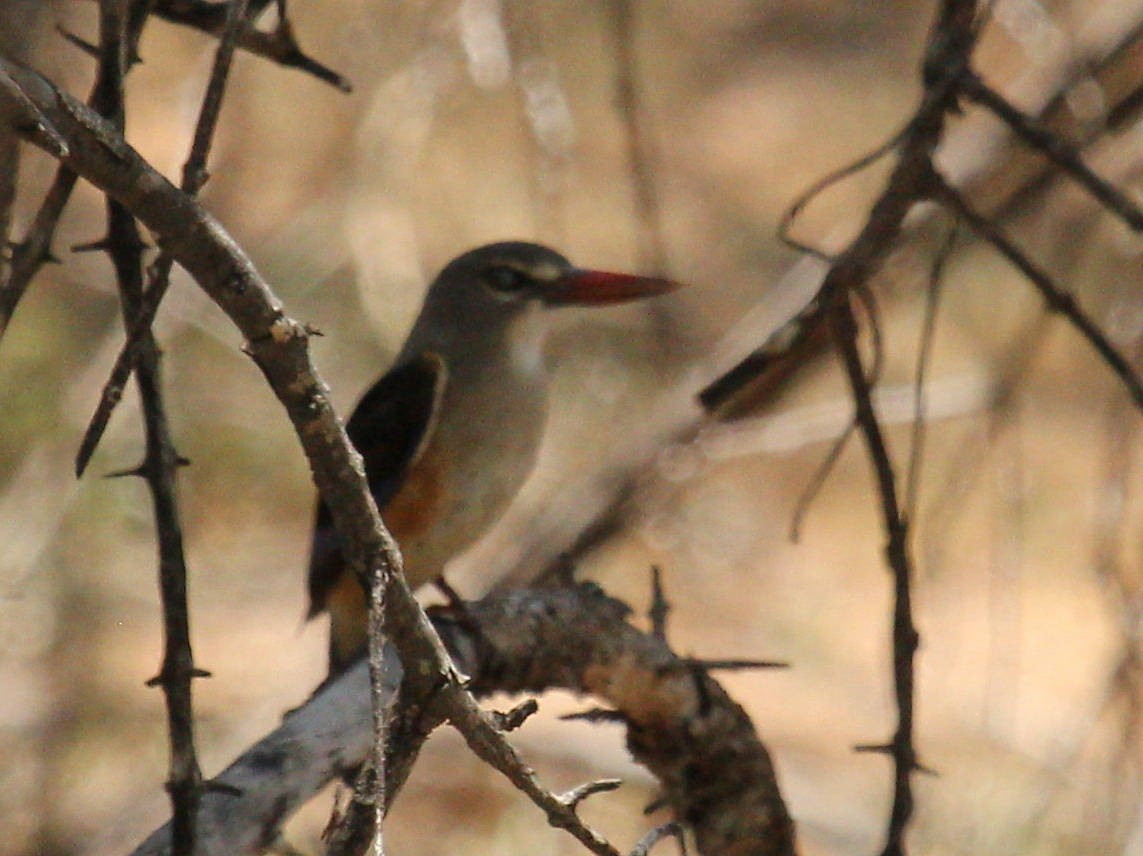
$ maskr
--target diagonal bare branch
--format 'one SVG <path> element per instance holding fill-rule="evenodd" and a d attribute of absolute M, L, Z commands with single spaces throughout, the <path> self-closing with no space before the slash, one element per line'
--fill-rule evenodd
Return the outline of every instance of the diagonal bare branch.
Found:
<path fill-rule="evenodd" d="M 1138 409 L 1143 410 L 1143 381 L 1126 357 L 1119 352 L 1096 323 L 1081 308 L 1073 296 L 1062 289 L 997 226 L 981 214 L 960 194 L 934 173 L 933 184 L 936 198 L 962 219 L 966 225 L 994 247 L 1028 279 L 1041 295 L 1050 309 L 1064 316 L 1096 352 L 1123 384 Z"/>
<path fill-rule="evenodd" d="M 964 76 L 961 85 L 966 96 L 991 111 L 1003 121 L 1026 143 L 1042 153 L 1062 170 L 1073 178 L 1093 197 L 1135 231 L 1143 230 L 1143 211 L 1124 193 L 1112 184 L 1095 173 L 1084 161 L 1075 147 L 1053 132 L 1049 126 L 1021 112 L 998 92 L 985 84 L 976 74 L 969 73 Z"/>
<path fill-rule="evenodd" d="M 347 78 L 303 52 L 297 40 L 292 24 L 284 13 L 284 3 L 278 3 L 282 13 L 273 30 L 263 31 L 255 28 L 252 23 L 243 28 L 237 37 L 237 46 L 243 50 L 286 67 L 296 68 L 345 92 L 352 92 L 352 85 Z M 202 0 L 158 0 L 154 7 L 154 14 L 172 23 L 193 28 L 215 36 L 221 36 L 225 30 L 228 9 L 236 0 L 221 3 Z M 269 0 L 256 0 L 250 3 L 252 21 L 269 4 Z"/>
<path fill-rule="evenodd" d="M 128 326 L 127 338 L 101 391 L 99 402 L 86 429 L 76 456 L 75 470 L 78 478 L 82 476 L 103 435 L 141 353 L 169 284 L 173 261 L 168 253 L 160 253 L 148 272 L 148 281 Z M 192 196 L 196 195 L 209 178 L 206 168 L 238 35 L 247 15 L 247 0 L 236 0 L 225 7 L 234 15 L 222 34 L 197 120 L 191 149 L 183 168 L 181 189 Z"/>

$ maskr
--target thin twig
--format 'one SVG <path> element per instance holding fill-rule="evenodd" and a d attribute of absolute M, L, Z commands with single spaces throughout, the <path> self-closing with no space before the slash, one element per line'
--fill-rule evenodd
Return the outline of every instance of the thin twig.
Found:
<path fill-rule="evenodd" d="M 11 264 L 6 281 L 0 291 L 0 338 L 4 334 L 18 305 L 31 281 L 44 263 L 52 260 L 51 243 L 57 224 L 77 181 L 77 175 L 68 169 L 61 167 L 56 170 L 55 176 L 23 240 L 13 247 Z"/>
<path fill-rule="evenodd" d="M 949 229 L 930 266 L 928 283 L 917 359 L 914 372 L 914 414 L 909 459 L 907 464 L 904 497 L 904 506 L 907 520 L 916 521 L 916 515 L 925 436 L 925 389 L 935 336 L 936 317 L 945 267 L 955 244 L 957 229 L 954 223 Z"/>
<path fill-rule="evenodd" d="M 786 669 L 790 667 L 790 663 L 783 661 L 778 661 L 751 659 L 712 659 L 687 657 L 689 658 L 681 658 L 683 663 L 710 671 L 746 671 L 780 669 Z"/>
<path fill-rule="evenodd" d="M 577 809 L 580 803 L 589 797 L 598 794 L 612 792 L 622 786 L 622 779 L 610 778 L 586 782 L 558 796 L 559 800 L 573 810 Z"/>
<path fill-rule="evenodd" d="M 132 67 L 140 61 L 138 49 L 142 34 L 154 8 L 156 0 L 128 0 L 126 13 L 127 19 L 125 48 L 127 67 Z"/>
<path fill-rule="evenodd" d="M 94 453 L 119 402 L 169 285 L 173 263 L 169 253 L 162 252 L 148 271 L 148 284 L 141 298 L 125 342 L 101 391 L 100 399 L 86 429 L 76 456 L 75 470 L 78 478 L 82 476 Z M 191 149 L 183 168 L 181 190 L 195 197 L 209 178 L 206 167 L 221 108 L 222 99 L 235 49 L 235 39 L 243 18 L 236 18 L 234 23 L 222 34 L 197 120 Z M 247 0 L 237 0 L 226 7 L 236 15 L 244 17 Z"/>
<path fill-rule="evenodd" d="M 898 131 L 882 143 L 870 151 L 847 164 L 817 180 L 804 190 L 784 212 L 778 228 L 778 236 L 781 241 L 791 248 L 805 253 L 828 263 L 833 261 L 833 256 L 829 253 L 800 240 L 792 235 L 793 225 L 803 210 L 819 195 L 832 186 L 865 169 L 888 154 L 898 145 L 907 129 Z"/>
<path fill-rule="evenodd" d="M 168 790 L 172 806 L 173 853 L 177 856 L 192 856 L 195 848 L 195 820 L 201 795 L 202 778 L 195 753 L 191 685 L 196 673 L 190 641 L 185 562 L 175 491 L 175 475 L 179 458 L 173 447 L 163 401 L 157 344 L 148 336 L 136 370 L 143 413 L 146 452 L 139 470 L 150 490 L 159 549 L 159 586 L 163 609 L 165 648 L 160 674 L 149 683 L 162 686 L 166 703 L 170 752 Z M 99 71 L 92 104 L 120 133 L 125 125 L 124 77 L 128 69 L 126 21 L 123 6 L 114 0 L 103 0 L 100 5 Z M 123 204 L 107 196 L 108 230 L 105 249 L 114 265 L 126 328 L 130 329 L 143 291 L 142 258 L 144 246 L 133 216 Z"/>
<path fill-rule="evenodd" d="M 281 13 L 274 29 L 268 32 L 256 29 L 252 24 L 243 27 L 238 36 L 236 44 L 241 49 L 284 66 L 298 69 L 347 93 L 352 91 L 352 85 L 347 78 L 304 53 L 299 46 L 291 22 Z M 223 33 L 229 8 L 236 0 L 221 3 L 202 0 L 158 0 L 153 13 L 169 22 L 193 28 L 218 37 Z M 269 4 L 268 0 L 255 0 L 250 5 L 253 19 Z M 284 4 L 278 4 L 279 12 L 284 11 Z"/>
<path fill-rule="evenodd" d="M 1041 152 L 1061 169 L 1071 176 L 1098 201 L 1135 231 L 1143 230 L 1143 211 L 1119 189 L 1099 176 L 1085 164 L 1075 148 L 1034 118 L 1023 113 L 980 79 L 977 75 L 969 73 L 962 80 L 962 90 L 967 97 L 990 110 L 1028 144 Z"/>
<path fill-rule="evenodd" d="M 932 178 L 934 197 L 960 217 L 972 230 L 989 243 L 1023 274 L 1040 293 L 1050 310 L 1064 316 L 1096 352 L 1123 384 L 1138 409 L 1143 410 L 1143 381 L 1127 359 L 1118 351 L 1099 327 L 1080 307 L 1073 296 L 1059 288 L 1051 277 L 1010 240 L 1003 230 L 976 211 L 959 193 L 934 172 Z"/>
<path fill-rule="evenodd" d="M 552 826 L 563 829 L 572 835 L 591 852 L 603 856 L 620 856 L 619 851 L 605 839 L 586 825 L 576 814 L 576 802 L 569 802 L 543 788 L 532 771 L 515 750 L 492 726 L 488 718 L 468 693 L 450 693 L 445 701 L 450 721 L 462 735 L 473 753 L 499 771 L 546 813 L 548 821 Z"/>
<path fill-rule="evenodd" d="M 622 712 L 611 709 L 597 707 L 586 710 L 562 715 L 558 718 L 567 721 L 581 721 L 596 724 L 627 724 L 627 718 Z"/>
<path fill-rule="evenodd" d="M 8 282 L 11 266 L 10 240 L 13 206 L 15 202 L 20 160 L 20 144 L 19 137 L 11 131 L 3 130 L 0 134 L 0 302 L 4 299 L 7 289 L 3 286 Z M 0 308 L 0 338 L 4 327 L 4 320 L 9 314 Z"/>
<path fill-rule="evenodd" d="M 676 838 L 681 856 L 687 856 L 687 851 L 685 835 L 682 825 L 676 822 L 671 822 L 653 828 L 638 841 L 630 856 L 647 856 L 654 847 L 661 841 L 667 838 Z"/>
<path fill-rule="evenodd" d="M 4 334 L 18 305 L 31 281 L 44 263 L 52 260 L 51 243 L 56 227 L 77 180 L 76 174 L 60 165 L 23 241 L 12 246 L 11 262 L 0 285 L 0 339 Z M 0 78 L 7 94 L 17 99 L 33 115 L 30 125 L 44 142 L 50 143 L 52 152 L 59 158 L 67 155 L 67 146 L 10 77 L 5 73 Z"/>
<path fill-rule="evenodd" d="M 659 566 L 652 566 L 652 602 L 648 613 L 652 626 L 652 633 L 656 638 L 665 643 L 667 639 L 667 623 L 671 609 L 671 605 L 666 599 L 664 586 L 662 584 L 662 574 Z"/>
<path fill-rule="evenodd" d="M 789 535 L 791 543 L 799 543 L 805 520 L 811 507 L 843 453 L 856 427 L 856 419 L 851 419 L 842 432 L 836 439 L 797 500 L 792 514 Z M 880 379 L 884 366 L 885 356 L 882 327 L 875 297 L 867 285 L 857 284 L 852 291 L 865 310 L 870 333 L 873 361 L 867 376 L 867 383 L 871 388 L 876 386 Z"/>
<path fill-rule="evenodd" d="M 12 247 L 12 261 L 0 288 L 0 338 L 2 338 L 19 303 L 35 275 L 46 262 L 56 261 L 51 252 L 51 245 L 59 220 L 75 186 L 78 177 L 70 170 L 61 165 L 57 170 L 52 182 L 23 240 Z M 145 18 L 134 13 L 144 4 L 134 4 L 128 23 L 126 37 L 128 42 L 127 55 L 132 58 Z M 50 125 L 37 118 L 36 125 L 39 131 L 52 146 L 51 151 L 57 157 L 65 157 L 67 152 L 62 140 L 56 139 Z M 92 105 L 97 97 L 100 84 L 97 80 L 87 102 Z M 6 75 L 0 75 L 0 79 L 5 85 L 9 82 Z M 14 94 L 19 98 L 25 97 L 16 90 Z"/>
<path fill-rule="evenodd" d="M 148 324 L 138 324 L 143 297 L 142 242 L 133 217 L 122 203 L 108 198 L 108 251 L 116 268 L 127 331 L 138 331 L 134 365 L 144 416 L 146 453 L 139 471 L 150 488 L 159 545 L 159 582 L 164 624 L 164 657 L 159 675 L 149 683 L 162 686 L 166 702 L 170 745 L 170 771 L 167 785 L 172 803 L 172 840 L 175 856 L 191 856 L 195 848 L 195 820 L 202 795 L 202 778 L 195 751 L 192 693 L 192 679 L 206 674 L 195 667 L 190 637 L 186 564 L 176 496 L 176 472 L 182 461 L 174 447 L 163 400 L 158 348 Z M 125 124 L 123 79 L 130 61 L 129 50 L 133 42 L 117 2 L 110 0 L 101 4 L 100 75 L 96 91 L 97 104 L 121 132 Z M 233 42 L 246 0 L 238 0 L 231 8 L 233 18 L 220 45 L 204 112 L 207 134 L 195 134 L 199 158 L 192 157 L 194 180 L 201 183 L 199 161 L 204 161 L 233 47 Z"/>
<path fill-rule="evenodd" d="M 791 521 L 788 533 L 789 541 L 794 544 L 800 543 L 802 532 L 809 510 L 821 491 L 853 435 L 856 425 L 854 420 L 850 419 L 841 434 L 837 436 L 825 456 L 816 468 L 810 480 L 800 493 L 791 514 Z"/>

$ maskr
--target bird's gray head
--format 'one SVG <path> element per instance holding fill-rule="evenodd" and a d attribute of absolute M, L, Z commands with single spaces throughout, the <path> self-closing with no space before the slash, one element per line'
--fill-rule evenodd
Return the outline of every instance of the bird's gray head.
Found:
<path fill-rule="evenodd" d="M 562 254 L 541 245 L 518 241 L 487 244 L 458 256 L 441 271 L 428 291 L 423 308 L 407 347 L 428 349 L 460 347 L 471 353 L 500 346 L 497 340 L 513 334 L 521 316 L 534 317 L 541 307 L 608 305 L 668 292 L 678 286 L 664 279 L 575 268 Z M 532 337 L 542 338 L 542 324 L 528 324 Z"/>
<path fill-rule="evenodd" d="M 480 294 L 471 294 L 469 299 L 492 298 L 499 302 L 515 304 L 536 300 L 546 303 L 548 295 L 562 278 L 573 273 L 575 269 L 565 257 L 550 248 L 528 242 L 501 242 L 483 246 L 460 255 L 446 266 L 433 284 L 432 291 L 449 292 L 479 290 Z M 442 294 L 440 299 L 448 299 L 448 294 Z M 437 295 L 430 294 L 430 300 Z"/>
<path fill-rule="evenodd" d="M 612 304 L 656 295 L 675 289 L 677 284 L 658 278 L 587 270 L 575 267 L 563 255 L 545 246 L 526 242 L 501 242 L 486 245 L 462 254 L 447 265 L 432 286 L 427 301 L 442 300 L 479 301 L 480 296 L 493 298 L 502 303 L 515 304 L 537 301 L 548 306 Z"/>

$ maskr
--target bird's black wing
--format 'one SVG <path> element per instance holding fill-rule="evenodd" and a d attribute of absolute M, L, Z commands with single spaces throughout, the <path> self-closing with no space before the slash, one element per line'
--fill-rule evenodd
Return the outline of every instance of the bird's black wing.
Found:
<path fill-rule="evenodd" d="M 372 386 L 360 400 L 346 426 L 348 436 L 363 458 L 368 483 L 378 507 L 382 509 L 399 489 L 409 469 L 417 459 L 432 431 L 447 378 L 443 360 L 434 353 L 424 353 L 394 367 Z M 317 504 L 309 570 L 310 615 L 317 614 L 325 608 L 327 596 L 345 569 L 339 540 L 326 504 L 319 499 Z"/>

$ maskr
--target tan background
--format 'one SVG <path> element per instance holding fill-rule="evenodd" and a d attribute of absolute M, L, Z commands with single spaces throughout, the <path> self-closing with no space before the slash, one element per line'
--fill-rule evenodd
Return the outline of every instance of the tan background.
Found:
<path fill-rule="evenodd" d="M 940 777 L 920 777 L 914 853 L 1143 853 L 1134 692 L 1119 674 L 1139 570 L 1139 416 L 1085 347 L 999 259 L 966 243 L 952 263 L 940 312 L 918 525 L 919 751 Z M 348 408 L 398 345 L 426 281 L 452 254 L 487 240 L 518 236 L 554 243 L 583 265 L 637 267 L 637 227 L 623 125 L 614 108 L 614 38 L 605 3 L 297 1 L 290 7 L 304 47 L 355 82 L 352 96 L 248 56 L 237 61 L 204 199 L 266 274 L 292 315 L 324 330 L 315 354 L 340 407 Z M 507 567 L 526 549 L 537 510 L 560 521 L 591 507 L 579 473 L 637 457 L 652 431 L 678 417 L 694 388 L 794 310 L 812 279 L 773 235 L 782 210 L 810 182 L 879 143 L 908 117 L 918 92 L 916 72 L 933 3 L 677 1 L 638 4 L 638 69 L 670 273 L 691 286 L 658 307 L 566 316 L 553 347 L 557 394 L 551 444 L 516 522 L 457 575 L 475 593 L 471 568 Z M 122 336 L 106 260 L 66 250 L 101 235 L 99 197 L 81 185 L 55 246 L 65 263 L 43 271 L 0 348 L 0 854 L 122 854 L 167 816 L 162 698 L 142 684 L 157 670 L 160 642 L 150 510 L 142 483 L 98 477 L 139 459 L 138 407 L 130 390 L 86 478 L 74 482 L 71 459 Z M 661 565 L 674 606 L 673 639 L 682 653 L 790 660 L 792 670 L 725 677 L 770 746 L 806 853 L 875 853 L 888 812 L 889 762 L 850 747 L 887 739 L 893 726 L 882 538 L 866 460 L 852 443 L 792 544 L 787 536 L 795 505 L 849 411 L 834 365 L 824 365 L 761 421 L 664 454 L 646 478 L 631 533 L 592 557 L 590 573 L 645 610 L 650 563 Z M 225 319 L 180 273 L 158 324 L 178 449 L 193 461 L 179 482 L 188 551 L 196 660 L 215 675 L 195 686 L 203 771 L 212 775 L 302 699 L 322 676 L 324 627 L 305 623 L 303 578 L 312 496 L 304 462 L 286 421 Z M 574 853 L 570 838 L 543 827 L 539 813 L 443 734 L 432 742 L 388 827 L 392 853 Z M 1018 235 L 1130 353 L 1140 346 L 1139 241 L 1064 184 L 1020 218 Z M 1129 2 L 1023 3 L 1000 3 L 979 66 L 1024 106 L 1035 107 L 1053 82 L 1143 13 Z M 586 815 L 624 849 L 642 833 L 654 783 L 627 760 L 618 730 L 554 721 L 585 702 L 553 696 L 518 736 L 519 746 L 553 788 L 618 774 L 629 786 L 591 802 Z M 129 86 L 129 139 L 169 176 L 178 174 L 212 52 L 210 39 L 154 21 Z M 881 283 L 892 447 L 902 464 L 908 451 L 909 386 L 925 285 L 925 252 L 895 259 Z M 38 67 L 75 93 L 87 93 L 92 63 L 51 30 L 54 23 L 94 40 L 94 4 L 56 2 L 17 40 Z M 878 167 L 830 192 L 804 218 L 800 236 L 834 246 L 853 230 L 885 173 Z M 1096 151 L 1093 163 L 1138 193 L 1138 128 Z M 330 809 L 327 795 L 290 826 L 292 843 L 311 853 Z M 28 154 L 18 233 L 53 166 Z M 948 153 L 947 168 L 965 175 L 991 155 L 968 143 Z M 971 113 L 958 129 L 977 142 L 996 127 Z M 507 21 L 511 55 L 497 47 Z"/>

